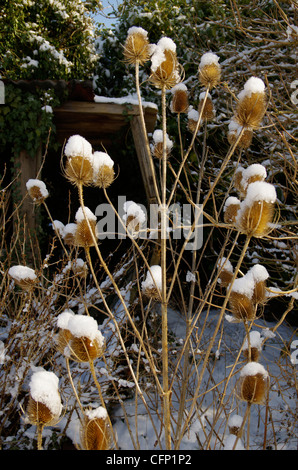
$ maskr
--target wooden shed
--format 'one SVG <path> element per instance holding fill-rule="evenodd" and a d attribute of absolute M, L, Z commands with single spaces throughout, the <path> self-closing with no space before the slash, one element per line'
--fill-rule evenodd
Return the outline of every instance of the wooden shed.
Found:
<path fill-rule="evenodd" d="M 142 127 L 139 107 L 136 101 L 129 98 L 114 98 L 98 97 L 94 95 L 93 90 L 87 87 L 81 86 L 81 82 L 76 81 L 72 84 L 61 81 L 48 80 L 44 81 L 37 80 L 29 81 L 21 80 L 10 82 L 27 90 L 32 91 L 36 87 L 46 89 L 50 87 L 63 90 L 68 87 L 68 99 L 60 106 L 53 110 L 56 133 L 55 137 L 62 147 L 71 135 L 78 134 L 84 137 L 95 147 L 109 148 L 109 144 L 119 138 L 123 130 L 131 131 L 148 204 L 156 201 L 151 168 L 149 162 L 148 148 Z M 27 194 L 26 183 L 30 178 L 36 178 L 42 158 L 42 150 L 41 147 L 33 162 L 24 150 L 18 157 L 21 174 L 21 193 L 23 197 Z M 153 133 L 157 117 L 157 107 L 152 103 L 144 103 L 143 110 L 147 133 Z M 32 208 L 32 201 L 26 197 L 22 209 L 30 229 L 35 227 L 34 212 Z"/>

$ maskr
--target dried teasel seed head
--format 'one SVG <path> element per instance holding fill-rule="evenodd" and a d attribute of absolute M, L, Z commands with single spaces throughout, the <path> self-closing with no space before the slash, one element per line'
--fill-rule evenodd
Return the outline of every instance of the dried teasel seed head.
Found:
<path fill-rule="evenodd" d="M 241 438 L 242 434 L 242 428 L 243 418 L 239 415 L 234 415 L 229 419 L 228 423 L 229 433 L 238 437 Z"/>
<path fill-rule="evenodd" d="M 151 47 L 148 40 L 148 33 L 143 28 L 132 26 L 128 31 L 126 40 L 124 46 L 124 58 L 126 63 L 135 65 L 138 61 L 141 66 L 150 59 L 151 51 Z"/>
<path fill-rule="evenodd" d="M 153 47 L 153 52 L 151 58 L 151 72 L 150 81 L 158 88 L 171 89 L 181 81 L 181 67 L 179 64 L 176 53 L 176 45 L 171 39 L 167 37 L 163 37 L 158 41 L 157 45 Z"/>
<path fill-rule="evenodd" d="M 241 197 L 244 198 L 246 195 L 248 186 L 252 183 L 258 181 L 264 181 L 267 175 L 266 168 L 262 165 L 257 163 L 250 165 L 245 169 L 241 167 L 236 171 L 235 177 L 235 186 Z"/>
<path fill-rule="evenodd" d="M 232 119 L 229 124 L 228 134 L 227 139 L 228 137 L 228 142 L 230 145 L 234 145 L 238 138 L 240 134 L 240 132 L 242 128 L 235 120 L 236 119 Z M 253 130 L 251 129 L 246 128 L 243 132 L 237 145 L 240 149 L 248 149 L 250 146 L 252 142 L 253 136 Z"/>
<path fill-rule="evenodd" d="M 210 52 L 202 55 L 199 67 L 199 79 L 201 84 L 207 88 L 211 89 L 217 86 L 220 80 L 221 72 L 220 66 L 218 62 L 219 62 L 219 57 L 215 54 Z"/>
<path fill-rule="evenodd" d="M 90 316 L 81 315 L 75 314 L 77 315 L 70 315 L 64 329 L 68 330 L 71 334 L 67 346 L 64 350 L 64 354 L 76 362 L 88 362 L 93 361 L 102 355 L 104 351 L 104 337 L 98 329 L 98 325 L 95 319 Z"/>
<path fill-rule="evenodd" d="M 238 396 L 241 400 L 245 401 L 251 404 L 263 404 L 266 398 L 267 393 L 269 389 L 269 377 L 268 373 L 264 367 L 257 362 L 249 362 L 241 369 L 240 377 L 236 385 L 236 392 Z"/>
<path fill-rule="evenodd" d="M 107 411 L 102 407 L 97 407 L 99 408 L 86 410 L 85 413 L 84 418 L 81 429 L 81 442 L 82 450 L 109 450 L 111 446 L 111 431 L 109 426 L 108 419 Z"/>
<path fill-rule="evenodd" d="M 198 112 L 201 113 L 202 111 L 202 119 L 205 121 L 209 121 L 213 119 L 214 119 L 215 115 L 214 106 L 210 95 L 209 92 L 205 102 L 204 108 L 203 108 L 206 92 L 202 92 L 199 97 L 199 108 Z"/>
<path fill-rule="evenodd" d="M 78 135 L 74 135 L 69 138 L 66 144 L 64 149 L 64 153 L 67 158 L 65 167 L 64 172 L 66 177 L 72 184 L 79 185 L 90 185 L 92 182 L 93 171 L 91 158 L 92 156 L 92 147 L 90 143 L 84 138 Z"/>
<path fill-rule="evenodd" d="M 94 152 L 93 157 L 92 163 L 93 167 L 93 185 L 100 188 L 108 188 L 113 182 L 115 178 L 114 167 L 113 169 L 114 163 L 113 161 L 107 153 L 97 151 L 99 152 Z"/>
<path fill-rule="evenodd" d="M 144 211 L 141 206 L 132 201 L 126 201 L 123 206 L 125 213 L 123 216 L 123 219 L 129 232 L 132 233 L 138 232 L 146 221 L 146 215 Z"/>
<path fill-rule="evenodd" d="M 158 265 L 154 265 L 150 267 L 150 271 L 147 272 L 146 278 L 142 283 L 141 288 L 142 286 L 142 291 L 145 296 L 154 300 L 160 301 L 161 299 L 162 284 L 161 275 L 161 267 Z"/>
<path fill-rule="evenodd" d="M 265 182 L 257 181 L 248 185 L 245 199 L 241 202 L 239 211 L 238 211 L 236 219 L 236 226 L 239 231 L 249 236 L 262 237 L 269 233 L 274 215 L 274 207 L 276 199 L 276 192 L 274 186 Z"/>
<path fill-rule="evenodd" d="M 32 290 L 35 286 L 37 281 L 37 277 L 34 270 L 33 269 L 26 266 L 21 265 L 17 265 L 12 267 L 8 270 L 8 275 L 12 278 L 16 285 L 17 285 L 22 289 L 26 291 L 28 291 Z"/>
<path fill-rule="evenodd" d="M 77 224 L 75 223 L 69 223 L 65 225 L 63 230 L 62 232 L 62 236 L 65 244 L 67 245 L 74 246 L 75 244 L 75 239 L 77 227 Z"/>
<path fill-rule="evenodd" d="M 224 221 L 225 223 L 234 225 L 235 223 L 238 211 L 240 208 L 240 202 L 238 198 L 231 196 L 229 197 L 228 197 L 226 201 L 223 209 L 224 213 Z"/>
<path fill-rule="evenodd" d="M 245 358 L 249 361 L 256 362 L 258 362 L 261 350 L 262 350 L 262 338 L 259 332 L 257 331 L 251 331 L 249 334 L 249 338 L 246 338 L 244 342 L 243 349 L 243 354 Z"/>
<path fill-rule="evenodd" d="M 81 208 L 76 212 L 76 222 L 77 226 L 75 234 L 75 245 L 86 248 L 90 247 L 95 245 L 95 241 L 97 237 L 96 227 L 97 221 L 96 217 L 87 207 Z"/>
<path fill-rule="evenodd" d="M 227 287 L 230 283 L 233 277 L 233 274 L 234 270 L 232 265 L 230 261 L 223 257 L 218 264 L 218 269 L 219 273 L 218 280 L 219 284 L 223 287 Z"/>
<path fill-rule="evenodd" d="M 263 304 L 265 303 L 267 299 L 266 294 L 266 280 L 268 279 L 269 275 L 269 274 L 266 268 L 260 264 L 256 264 L 248 271 L 247 275 L 251 276 L 252 277 L 254 281 L 254 285 L 253 300 L 255 304 Z"/>
<path fill-rule="evenodd" d="M 199 114 L 198 111 L 192 108 L 192 109 L 189 110 L 188 115 L 188 121 L 187 125 L 188 129 L 192 132 L 195 132 L 199 118 Z"/>
<path fill-rule="evenodd" d="M 174 113 L 187 113 L 189 106 L 187 87 L 182 83 L 178 84 L 172 88 L 171 93 L 172 93 L 171 110 Z"/>
<path fill-rule="evenodd" d="M 36 371 L 32 376 L 29 384 L 30 392 L 29 398 L 26 410 L 29 422 L 34 425 L 41 426 L 50 426 L 56 424 L 59 420 L 62 409 L 61 400 L 58 387 L 58 377 L 52 372 L 44 371 Z"/>
<path fill-rule="evenodd" d="M 151 149 L 152 155 L 159 159 L 163 158 L 163 131 L 158 129 L 154 131 L 152 138 L 153 138 L 153 142 L 151 146 Z M 165 144 L 166 148 L 166 157 L 169 157 L 173 147 L 173 143 L 169 138 L 168 134 L 166 134 L 166 140 Z"/>
<path fill-rule="evenodd" d="M 238 101 L 236 109 L 234 118 L 238 124 L 242 127 L 252 129 L 257 129 L 260 125 L 263 118 L 266 110 L 266 106 L 265 87 L 264 82 L 260 79 L 256 77 L 251 77 L 245 84 L 243 90 L 239 93 L 238 97 Z"/>
<path fill-rule="evenodd" d="M 34 203 L 38 205 L 42 203 L 49 195 L 48 191 L 44 182 L 37 179 L 29 179 L 26 184 L 26 186 L 28 193 L 34 202 Z"/>
<path fill-rule="evenodd" d="M 68 346 L 69 342 L 71 339 L 72 335 L 67 326 L 70 317 L 75 315 L 75 314 L 72 310 L 68 309 L 66 309 L 60 314 L 59 315 L 57 319 L 57 325 L 59 329 L 56 342 L 57 348 L 60 353 L 64 354 L 65 350 Z"/>
<path fill-rule="evenodd" d="M 253 320 L 255 317 L 255 307 L 252 300 L 254 288 L 254 283 L 250 276 L 247 275 L 240 278 L 234 280 L 230 294 L 229 301 L 229 305 L 233 315 L 236 320 L 240 321 Z"/>

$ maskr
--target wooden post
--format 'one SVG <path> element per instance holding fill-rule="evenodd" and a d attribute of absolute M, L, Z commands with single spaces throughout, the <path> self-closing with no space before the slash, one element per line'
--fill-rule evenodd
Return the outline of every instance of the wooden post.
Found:
<path fill-rule="evenodd" d="M 25 150 L 22 150 L 16 159 L 17 163 L 20 173 L 19 181 L 20 197 L 23 202 L 20 208 L 20 215 L 25 222 L 29 231 L 35 231 L 36 227 L 36 208 L 33 203 L 32 199 L 27 195 L 27 191 L 26 184 L 29 179 L 35 179 L 39 171 L 41 163 L 42 152 L 41 151 L 41 145 L 37 152 L 35 157 L 31 157 Z"/>

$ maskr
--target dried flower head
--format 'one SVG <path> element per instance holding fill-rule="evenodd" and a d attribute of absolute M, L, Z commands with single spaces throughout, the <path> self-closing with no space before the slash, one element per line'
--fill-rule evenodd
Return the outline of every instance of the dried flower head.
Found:
<path fill-rule="evenodd" d="M 223 287 L 227 287 L 230 283 L 233 277 L 233 274 L 234 270 L 232 265 L 230 261 L 223 257 L 218 264 L 218 268 L 219 274 L 218 280 L 219 284 Z"/>
<path fill-rule="evenodd" d="M 234 145 L 238 138 L 242 129 L 242 127 L 233 119 L 230 120 L 228 131 L 228 142 L 230 145 Z M 252 142 L 253 136 L 253 130 L 251 129 L 246 128 L 243 132 L 237 145 L 240 149 L 248 149 L 250 146 Z"/>
<path fill-rule="evenodd" d="M 269 275 L 269 274 L 266 268 L 260 264 L 256 264 L 249 270 L 247 274 L 252 277 L 254 281 L 254 285 L 253 300 L 255 304 L 261 304 L 265 303 L 267 299 L 266 294 L 266 280 L 268 279 Z"/>
<path fill-rule="evenodd" d="M 67 158 L 65 167 L 64 171 L 67 178 L 72 184 L 79 185 L 90 185 L 92 182 L 93 171 L 91 158 L 92 156 L 92 147 L 90 143 L 84 138 L 78 135 L 72 135 L 68 140 L 66 144 L 64 149 L 64 153 Z"/>
<path fill-rule="evenodd" d="M 182 83 L 178 84 L 172 88 L 171 93 L 172 93 L 171 110 L 174 113 L 187 113 L 189 105 L 187 87 Z"/>
<path fill-rule="evenodd" d="M 26 266 L 18 265 L 10 268 L 8 272 L 8 275 L 12 278 L 16 285 L 17 285 L 24 290 L 25 290 L 29 291 L 35 287 L 37 281 L 37 277 L 34 270 L 33 269 Z"/>
<path fill-rule="evenodd" d="M 83 259 L 79 258 L 76 259 L 68 262 L 63 271 L 64 272 L 72 271 L 73 274 L 79 278 L 83 279 L 87 277 L 88 272 L 88 268 L 87 264 Z"/>
<path fill-rule="evenodd" d="M 35 372 L 32 376 L 29 384 L 30 392 L 27 408 L 27 415 L 30 423 L 39 426 L 50 426 L 56 424 L 59 420 L 62 409 L 62 406 L 58 386 L 59 381 L 57 376 L 52 372 L 43 370 Z"/>
<path fill-rule="evenodd" d="M 84 420 L 82 424 L 81 431 L 81 442 L 82 450 L 109 450 L 111 446 L 111 432 L 108 421 L 108 417 L 107 412 L 104 407 L 99 407 L 95 409 L 90 409 L 85 411 Z"/>
<path fill-rule="evenodd" d="M 159 130 L 155 130 L 152 137 L 153 141 L 151 148 L 152 155 L 159 159 L 162 159 L 163 155 L 163 134 L 162 130 L 157 129 Z M 169 157 L 173 147 L 173 143 L 169 138 L 168 134 L 166 134 L 166 140 L 165 144 L 166 156 Z"/>
<path fill-rule="evenodd" d="M 237 197 L 229 196 L 226 201 L 223 209 L 224 213 L 224 221 L 225 223 L 234 225 L 236 220 L 237 214 L 240 207 L 240 201 Z"/>
<path fill-rule="evenodd" d="M 199 120 L 199 115 L 198 111 L 192 108 L 191 108 L 188 113 L 188 122 L 187 124 L 188 128 L 191 132 L 195 132 L 196 128 L 197 128 L 197 124 Z"/>
<path fill-rule="evenodd" d="M 228 425 L 230 434 L 234 435 L 240 438 L 242 434 L 242 428 L 243 418 L 239 415 L 233 415 L 230 419 L 229 417 Z"/>
<path fill-rule="evenodd" d="M 67 245 L 74 246 L 75 244 L 75 240 L 77 228 L 77 224 L 75 223 L 69 223 L 65 225 L 63 230 L 62 232 L 62 236 L 65 244 Z"/>
<path fill-rule="evenodd" d="M 167 37 L 163 37 L 158 41 L 157 45 L 153 47 L 153 52 L 151 58 L 151 74 L 150 79 L 153 84 L 158 88 L 171 89 L 181 81 L 181 67 L 179 64 L 176 53 L 176 45 L 171 39 Z"/>
<path fill-rule="evenodd" d="M 246 169 L 242 168 L 243 167 L 238 168 L 235 174 L 235 180 L 234 184 L 241 197 L 243 198 L 246 196 L 248 185 L 254 182 L 259 181 L 264 181 L 267 175 L 266 169 L 262 164 L 255 164 L 249 165 Z"/>
<path fill-rule="evenodd" d="M 201 84 L 207 88 L 211 89 L 217 86 L 220 80 L 221 72 L 220 66 L 218 62 L 219 62 L 219 57 L 215 54 L 210 52 L 202 55 L 199 67 L 199 79 Z"/>
<path fill-rule="evenodd" d="M 268 183 L 260 181 L 256 181 L 248 185 L 245 199 L 241 202 L 239 211 L 238 211 L 236 219 L 236 226 L 239 231 L 249 236 L 262 237 L 269 233 L 274 214 L 274 206 L 276 199 L 276 192 L 274 186 Z"/>
<path fill-rule="evenodd" d="M 243 347 L 243 354 L 245 358 L 249 361 L 256 362 L 259 360 L 260 353 L 262 349 L 262 338 L 259 332 L 257 331 L 251 331 L 249 334 L 249 338 L 246 338 Z"/>
<path fill-rule="evenodd" d="M 57 319 L 57 325 L 59 329 L 58 332 L 57 339 L 56 344 L 57 342 L 57 348 L 60 353 L 64 354 L 65 350 L 65 348 L 67 348 L 72 335 L 67 325 L 70 317 L 75 315 L 75 314 L 72 310 L 68 309 L 66 309 L 60 314 L 59 315 Z"/>
<path fill-rule="evenodd" d="M 213 103 L 211 97 L 212 96 L 208 93 L 205 103 L 204 108 L 203 106 L 206 94 L 206 92 L 201 92 L 199 98 L 199 115 L 202 111 L 202 119 L 205 121 L 209 121 L 215 118 L 215 112 Z"/>
<path fill-rule="evenodd" d="M 78 209 L 75 217 L 76 221 L 75 242 L 76 246 L 80 246 L 85 248 L 90 247 L 95 245 L 95 241 L 97 236 L 96 229 L 96 225 L 97 221 L 96 216 L 92 213 L 88 207 L 84 207 L 84 211 L 82 207 Z"/>
<path fill-rule="evenodd" d="M 254 288 L 254 283 L 252 279 L 247 275 L 240 278 L 234 280 L 230 294 L 229 301 L 229 305 L 233 315 L 236 320 L 240 321 L 253 320 L 255 317 L 255 307 L 252 300 Z"/>
<path fill-rule="evenodd" d="M 114 167 L 114 162 L 107 153 L 98 151 L 93 153 L 93 158 L 92 162 L 93 170 L 93 185 L 102 188 L 106 188 L 110 186 L 114 180 L 115 176 L 114 170 L 113 165 Z"/>
<path fill-rule="evenodd" d="M 130 64 L 136 64 L 137 61 L 142 65 L 150 59 L 151 52 L 151 48 L 148 39 L 148 35 L 147 31 L 140 27 L 134 27 L 129 28 L 124 46 L 124 57 L 126 62 Z"/>
<path fill-rule="evenodd" d="M 238 101 L 234 118 L 238 124 L 242 127 L 252 129 L 257 129 L 260 125 L 263 118 L 266 110 L 266 106 L 265 87 L 264 82 L 260 79 L 256 77 L 251 77 L 245 84 L 243 90 L 239 93 L 238 97 Z"/>
<path fill-rule="evenodd" d="M 139 231 L 143 225 L 146 220 L 146 216 L 144 211 L 141 206 L 137 204 L 132 201 L 126 201 L 124 204 L 123 208 L 125 212 L 124 216 L 123 214 L 123 219 L 126 225 L 128 231 L 133 234 Z"/>
<path fill-rule="evenodd" d="M 26 184 L 27 191 L 34 202 L 34 203 L 38 205 L 42 203 L 49 195 L 48 191 L 44 182 L 37 179 L 29 179 Z"/>
<path fill-rule="evenodd" d="M 264 403 L 267 393 L 269 389 L 269 377 L 268 373 L 264 367 L 260 364 L 256 362 L 249 362 L 241 369 L 240 377 L 236 386 L 236 391 L 240 399 L 245 401 L 251 404 L 260 404 Z"/>
<path fill-rule="evenodd" d="M 66 356 L 77 362 L 89 362 L 94 360 L 102 355 L 104 350 L 104 337 L 98 329 L 98 325 L 96 321 L 93 317 L 79 314 L 74 315 L 67 315 L 64 322 L 64 338 L 66 338 L 65 331 L 70 332 L 67 344 L 63 351 Z"/>
<path fill-rule="evenodd" d="M 150 271 L 147 272 L 146 278 L 142 283 L 142 291 L 145 296 L 154 300 L 161 300 L 162 281 L 161 276 L 162 270 L 161 272 L 161 267 L 158 265 L 154 265 L 150 267 Z"/>

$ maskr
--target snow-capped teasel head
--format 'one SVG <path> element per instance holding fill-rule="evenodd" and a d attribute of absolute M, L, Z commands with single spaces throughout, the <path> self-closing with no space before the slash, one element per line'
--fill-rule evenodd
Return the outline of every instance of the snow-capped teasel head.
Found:
<path fill-rule="evenodd" d="M 172 97 L 173 95 L 172 99 L 170 109 L 171 107 L 171 112 L 179 114 L 182 113 L 187 113 L 189 107 L 188 92 L 186 85 L 184 83 L 180 83 L 176 85 L 171 89 Z"/>
<path fill-rule="evenodd" d="M 238 437 L 241 437 L 241 429 L 243 421 L 243 417 L 239 415 L 235 414 L 231 416 L 228 421 L 228 425 L 230 434 L 234 435 Z"/>
<path fill-rule="evenodd" d="M 142 291 L 146 296 L 155 300 L 160 300 L 161 298 L 162 280 L 162 273 L 161 266 L 157 265 L 152 265 L 147 273 L 146 278 L 142 283 L 141 288 L 142 286 Z"/>
<path fill-rule="evenodd" d="M 156 129 L 153 134 L 152 139 L 153 139 L 153 143 L 151 146 L 152 155 L 159 159 L 162 159 L 163 155 L 163 131 L 159 129 Z M 173 142 L 169 137 L 167 133 L 165 137 L 166 141 L 165 143 L 166 145 L 166 156 L 168 157 L 170 154 L 173 147 Z"/>
<path fill-rule="evenodd" d="M 106 188 L 110 186 L 114 180 L 115 175 L 114 170 L 114 162 L 110 156 L 105 152 L 98 151 L 94 152 L 92 160 L 93 172 L 93 182 L 94 186 L 101 188 Z"/>
<path fill-rule="evenodd" d="M 241 127 L 252 130 L 257 129 L 260 127 L 263 118 L 266 110 L 266 104 L 265 87 L 264 82 L 260 79 L 256 77 L 251 77 L 245 84 L 243 90 L 239 93 L 238 97 L 238 101 L 235 113 L 234 119 L 238 122 Z"/>
<path fill-rule="evenodd" d="M 195 132 L 196 128 L 197 128 L 197 124 L 199 120 L 199 114 L 197 110 L 192 107 L 190 107 L 187 114 L 188 122 L 187 124 L 188 128 L 191 132 Z"/>
<path fill-rule="evenodd" d="M 93 317 L 84 315 L 76 314 L 75 315 L 64 313 L 64 316 L 60 318 L 60 324 L 64 327 L 59 329 L 58 338 L 58 348 L 64 355 L 77 362 L 86 362 L 93 361 L 103 354 L 104 346 L 104 338 L 101 332 L 99 331 L 97 322 Z"/>
<path fill-rule="evenodd" d="M 234 225 L 236 220 L 237 214 L 240 207 L 240 201 L 237 197 L 233 196 L 230 196 L 226 199 L 223 210 L 224 212 L 224 221 L 225 223 Z"/>
<path fill-rule="evenodd" d="M 245 197 L 247 191 L 248 185 L 257 181 L 264 181 L 267 176 L 267 172 L 265 167 L 262 165 L 257 163 L 255 164 L 250 165 L 246 168 L 242 170 L 241 177 L 241 179 L 239 174 L 239 176 L 237 184 L 237 189 L 242 197 Z"/>
<path fill-rule="evenodd" d="M 86 409 L 84 413 L 84 417 L 81 425 L 80 440 L 80 448 L 83 450 L 98 450 L 96 451 L 105 450 L 109 450 L 111 447 L 111 432 L 109 424 L 108 415 L 106 409 L 102 406 L 96 407 L 98 408 L 94 408 L 90 407 Z"/>
<path fill-rule="evenodd" d="M 32 199 L 36 204 L 41 204 L 49 195 L 49 193 L 44 182 L 38 179 L 29 179 L 26 184 L 26 186 L 28 193 Z"/>
<path fill-rule="evenodd" d="M 249 338 L 246 337 L 243 346 L 243 353 L 245 358 L 250 362 L 258 362 L 258 361 L 262 347 L 263 339 L 259 331 L 255 330 L 249 332 Z"/>
<path fill-rule="evenodd" d="M 49 372 L 44 370 L 34 372 L 29 383 L 29 398 L 26 411 L 30 423 L 39 426 L 48 426 L 56 424 L 59 420 L 62 409 L 62 405 L 59 390 L 59 379 L 53 372 Z"/>
<path fill-rule="evenodd" d="M 93 171 L 91 162 L 92 154 L 92 147 L 90 143 L 84 138 L 79 135 L 72 135 L 68 140 L 66 144 L 64 149 L 64 153 L 67 158 L 65 168 L 64 170 L 66 178 L 73 184 L 78 186 L 85 185 L 90 185 L 92 182 Z"/>
<path fill-rule="evenodd" d="M 222 287 L 226 287 L 230 284 L 233 277 L 234 269 L 231 262 L 227 259 L 224 257 L 218 261 L 217 267 L 219 272 L 218 277 L 218 282 Z"/>
<path fill-rule="evenodd" d="M 124 58 L 127 63 L 134 65 L 138 62 L 141 66 L 150 59 L 151 50 L 148 38 L 148 33 L 144 28 L 133 26 L 128 29 L 127 36 L 124 46 Z"/>
<path fill-rule="evenodd" d="M 75 238 L 74 240 L 76 245 L 86 248 L 90 247 L 95 245 L 97 234 L 96 226 L 97 224 L 97 218 L 88 207 L 84 207 L 84 212 L 82 207 L 80 207 L 77 212 L 75 217 L 77 225 L 75 233 Z"/>
<path fill-rule="evenodd" d="M 256 304 L 261 304 L 265 303 L 267 299 L 266 290 L 266 281 L 269 277 L 269 274 L 267 270 L 264 266 L 260 264 L 256 264 L 248 271 L 247 276 L 251 276 L 254 281 L 255 285 L 254 289 L 253 300 Z"/>
<path fill-rule="evenodd" d="M 256 314 L 255 307 L 253 301 L 254 286 L 254 282 L 252 278 L 246 275 L 245 276 L 235 279 L 232 286 L 229 299 L 229 306 L 233 316 L 237 321 L 250 321 L 254 319 Z"/>
<path fill-rule="evenodd" d="M 69 223 L 65 225 L 62 232 L 62 236 L 65 244 L 72 246 L 75 244 L 75 236 L 77 228 L 77 224 L 75 223 Z"/>
<path fill-rule="evenodd" d="M 228 133 L 227 138 L 230 145 L 234 145 L 238 140 L 237 146 L 242 149 L 246 149 L 249 148 L 252 142 L 253 134 L 253 130 L 248 128 L 244 129 L 240 138 L 239 140 L 239 137 L 242 127 L 235 119 L 236 118 L 232 118 L 230 121 L 228 128 Z"/>
<path fill-rule="evenodd" d="M 236 226 L 239 231 L 251 237 L 262 237 L 268 234 L 271 229 L 271 226 L 274 214 L 274 206 L 276 199 L 276 191 L 274 186 L 269 183 L 261 181 L 257 181 L 248 185 L 245 198 L 241 203 L 236 219 Z"/>
<path fill-rule="evenodd" d="M 130 232 L 138 232 L 142 226 L 146 221 L 146 215 L 144 211 L 141 206 L 137 204 L 133 201 L 126 201 L 123 206 L 125 213 L 123 216 L 123 219 L 126 224 L 127 228 Z"/>
<path fill-rule="evenodd" d="M 12 266 L 8 271 L 8 275 L 12 278 L 16 285 L 18 285 L 21 289 L 31 291 L 29 290 L 33 289 L 36 284 L 37 280 L 37 276 L 35 272 L 32 268 L 26 266 L 20 265 L 15 265 L 17 266 Z"/>
<path fill-rule="evenodd" d="M 211 52 L 206 52 L 208 53 L 203 54 L 200 61 L 199 68 L 199 77 L 200 83 L 208 89 L 212 89 L 212 88 L 216 87 L 220 80 L 221 73 L 221 69 L 219 63 L 219 57 L 215 54 Z"/>
<path fill-rule="evenodd" d="M 269 374 L 263 366 L 257 362 L 251 361 L 246 364 L 241 370 L 239 379 L 236 385 L 236 390 L 237 394 L 240 399 L 249 403 L 250 404 L 263 404 L 266 397 L 269 387 Z"/>
<path fill-rule="evenodd" d="M 90 143 L 83 137 L 79 135 L 74 135 L 70 137 L 69 138 L 64 148 L 64 153 L 67 157 L 71 158 L 73 157 L 80 156 L 86 158 L 90 158 L 92 155 L 92 147 Z"/>
<path fill-rule="evenodd" d="M 181 81 L 180 67 L 178 61 L 176 53 L 176 46 L 173 40 L 167 37 L 162 37 L 158 42 L 152 49 L 151 62 L 151 74 L 150 79 L 153 84 L 158 88 L 164 89 L 171 89 Z"/>

